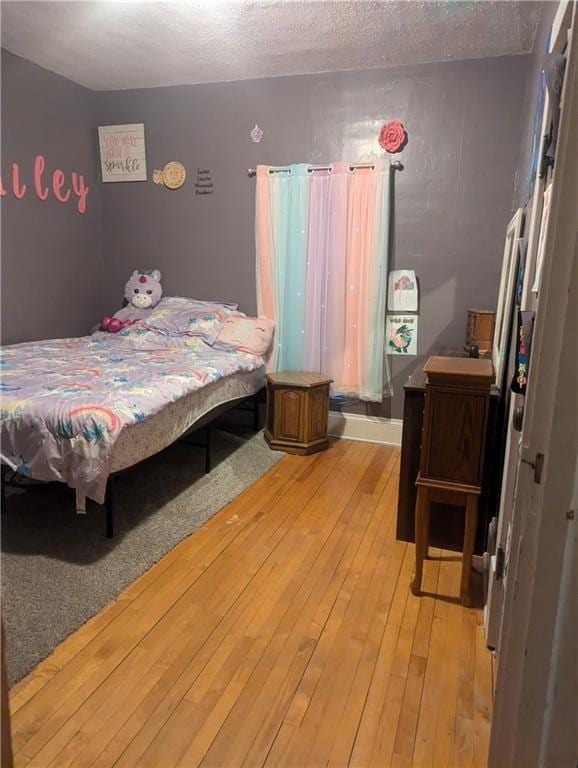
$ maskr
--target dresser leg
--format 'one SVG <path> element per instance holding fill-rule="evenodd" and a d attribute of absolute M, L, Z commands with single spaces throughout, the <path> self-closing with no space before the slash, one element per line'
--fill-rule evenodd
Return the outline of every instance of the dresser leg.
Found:
<path fill-rule="evenodd" d="M 472 559 L 477 528 L 478 512 L 478 495 L 468 494 L 467 496 L 464 540 L 462 562 L 461 586 L 460 595 L 461 601 L 464 606 L 471 606 L 471 597 L 469 588 Z"/>
<path fill-rule="evenodd" d="M 421 589 L 423 569 L 423 561 L 426 555 L 428 549 L 429 511 L 428 489 L 423 486 L 418 486 L 415 513 L 415 547 L 416 553 L 414 578 L 410 586 L 411 592 L 415 595 L 421 595 Z"/>

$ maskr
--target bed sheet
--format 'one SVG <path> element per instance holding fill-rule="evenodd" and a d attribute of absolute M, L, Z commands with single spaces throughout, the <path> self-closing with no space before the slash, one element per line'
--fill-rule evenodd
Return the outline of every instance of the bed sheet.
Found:
<path fill-rule="evenodd" d="M 145 421 L 169 405 L 214 382 L 236 373 L 255 371 L 264 365 L 260 357 L 231 349 L 217 350 L 207 346 L 171 346 L 171 340 L 160 341 L 152 334 L 138 334 L 136 330 L 128 335 L 98 333 L 84 337 L 33 342 L 4 347 L 0 353 L 0 453 L 2 461 L 20 473 L 38 480 L 65 482 L 81 494 L 103 503 L 114 450 L 124 430 Z"/>
<path fill-rule="evenodd" d="M 146 419 L 126 428 L 121 432 L 112 452 L 110 471 L 115 472 L 128 468 L 151 456 L 167 447 L 189 430 L 197 421 L 214 408 L 230 401 L 251 396 L 260 390 L 265 384 L 265 367 L 263 366 L 252 371 L 238 372 L 214 381 L 168 405 L 160 411 Z"/>

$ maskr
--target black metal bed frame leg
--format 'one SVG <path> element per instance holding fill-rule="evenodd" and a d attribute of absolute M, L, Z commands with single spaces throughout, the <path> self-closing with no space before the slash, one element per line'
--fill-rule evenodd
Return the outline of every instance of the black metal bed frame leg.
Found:
<path fill-rule="evenodd" d="M 206 427 L 207 432 L 206 436 L 205 459 L 205 474 L 210 473 L 211 469 L 211 455 L 210 451 L 211 447 L 211 423 L 209 422 Z"/>
<path fill-rule="evenodd" d="M 253 424 L 255 432 L 259 431 L 260 427 L 259 412 L 259 394 L 258 392 L 253 396 L 254 416 L 254 424 Z"/>
<path fill-rule="evenodd" d="M 106 512 L 106 537 L 111 539 L 114 535 L 114 524 L 113 501 L 113 478 L 109 476 L 107 483 L 105 500 Z"/>

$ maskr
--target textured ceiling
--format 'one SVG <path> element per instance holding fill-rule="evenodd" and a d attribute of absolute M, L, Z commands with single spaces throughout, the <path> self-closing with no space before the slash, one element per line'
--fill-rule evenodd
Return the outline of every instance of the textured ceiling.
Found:
<path fill-rule="evenodd" d="M 107 90 L 236 80 L 352 69 L 366 69 L 425 62 L 519 54 L 531 51 L 542 3 L 491 0 L 435 2 L 378 0 L 191 0 L 184 2 L 31 2 L 4 0 L 1 5 L 2 47 L 95 90 Z"/>

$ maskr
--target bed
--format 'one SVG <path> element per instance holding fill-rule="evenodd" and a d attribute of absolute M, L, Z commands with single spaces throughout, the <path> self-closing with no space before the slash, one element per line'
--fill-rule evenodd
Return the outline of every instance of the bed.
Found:
<path fill-rule="evenodd" d="M 256 395 L 263 388 L 265 367 L 259 355 L 229 347 L 210 346 L 197 338 L 166 335 L 135 326 L 118 334 L 96 333 L 91 336 L 26 343 L 4 347 L 0 354 L 1 381 L 0 446 L 2 464 L 18 475 L 36 480 L 63 482 L 76 491 L 78 511 L 83 511 L 85 497 L 107 507 L 107 535 L 112 537 L 113 525 L 111 478 L 209 422 L 217 414 Z"/>

